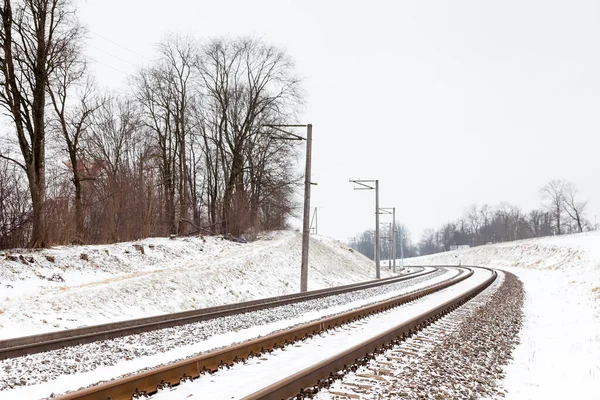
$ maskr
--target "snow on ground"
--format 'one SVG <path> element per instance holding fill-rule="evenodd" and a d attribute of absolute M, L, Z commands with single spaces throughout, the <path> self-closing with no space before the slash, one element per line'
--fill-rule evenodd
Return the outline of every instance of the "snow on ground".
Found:
<path fill-rule="evenodd" d="M 298 232 L 281 232 L 269 233 L 259 240 L 249 243 L 235 243 L 218 237 L 168 238 L 150 238 L 134 242 L 91 246 L 62 246 L 40 251 L 20 251 L 0 252 L 0 339 L 114 321 L 212 306 L 296 292 L 299 288 L 301 245 L 301 236 Z M 346 284 L 374 279 L 374 263 L 335 239 L 311 235 L 309 262 L 309 290 Z M 381 276 L 388 276 L 390 272 L 383 270 Z"/>
<path fill-rule="evenodd" d="M 406 265 L 424 265 L 447 264 L 478 265 L 500 268 L 514 273 L 523 281 L 526 294 L 524 309 L 525 317 L 519 344 L 515 350 L 513 362 L 505 368 L 507 375 L 503 384 L 508 393 L 507 398 L 520 400 L 565 398 L 574 399 L 598 399 L 600 387 L 600 231 L 581 234 L 543 238 L 496 244 L 404 260 Z"/>

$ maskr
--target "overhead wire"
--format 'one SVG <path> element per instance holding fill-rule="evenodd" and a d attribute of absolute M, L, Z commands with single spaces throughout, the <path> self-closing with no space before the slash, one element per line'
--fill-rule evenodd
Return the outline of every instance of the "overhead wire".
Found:
<path fill-rule="evenodd" d="M 150 61 L 148 58 L 114 41 L 96 32 L 92 31 L 88 29 L 88 32 L 92 33 L 100 38 L 105 40 L 113 44 L 122 48 L 127 51 L 140 57 L 146 59 L 144 60 Z"/>
<path fill-rule="evenodd" d="M 89 44 L 88 45 L 88 46 L 93 48 L 104 53 L 113 57 L 119 60 L 127 63 L 133 66 L 137 67 L 137 65 L 127 60 L 109 52 L 93 45 Z"/>
<path fill-rule="evenodd" d="M 146 57 L 124 46 L 119 43 L 104 36 L 94 31 L 87 29 L 87 32 L 91 33 L 96 36 L 137 56 L 145 60 L 149 60 Z M 138 68 L 138 65 L 109 51 L 103 49 L 92 44 L 88 43 L 88 46 L 108 55 L 114 58 L 131 65 Z M 105 62 L 101 61 L 95 57 L 89 57 L 90 60 L 107 67 L 119 72 L 126 76 L 131 75 L 131 73 L 126 72 L 119 68 Z"/>
<path fill-rule="evenodd" d="M 100 61 L 93 57 L 89 57 L 89 59 L 97 63 L 105 66 L 115 70 L 125 75 L 129 76 L 131 74 L 113 66 Z"/>

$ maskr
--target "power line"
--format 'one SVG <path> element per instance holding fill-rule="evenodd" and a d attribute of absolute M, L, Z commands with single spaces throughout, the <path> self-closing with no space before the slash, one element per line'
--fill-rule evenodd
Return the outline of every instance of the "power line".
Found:
<path fill-rule="evenodd" d="M 89 59 L 97 63 L 98 63 L 115 70 L 125 75 L 130 75 L 130 74 L 120 69 L 105 63 L 98 60 L 92 57 Z"/>
<path fill-rule="evenodd" d="M 137 65 L 129 61 L 111 53 L 95 46 L 91 45 L 88 45 L 91 47 L 102 52 L 115 58 L 122 61 L 127 63 L 133 66 L 137 67 Z"/>
<path fill-rule="evenodd" d="M 95 32 L 88 29 L 88 33 L 89 32 L 103 39 L 120 47 L 129 52 L 145 59 L 148 61 L 150 61 L 148 58 L 134 51 L 129 49 L 122 45 Z"/>

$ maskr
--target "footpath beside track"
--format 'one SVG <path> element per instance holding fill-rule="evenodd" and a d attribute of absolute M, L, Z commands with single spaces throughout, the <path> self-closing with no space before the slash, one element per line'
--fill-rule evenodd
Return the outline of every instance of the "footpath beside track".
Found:
<path fill-rule="evenodd" d="M 77 399 L 130 399 L 176 385 L 180 382 L 194 379 L 204 374 L 210 374 L 239 362 L 245 362 L 248 358 L 257 357 L 265 353 L 314 336 L 318 334 L 376 313 L 385 311 L 443 289 L 465 280 L 474 274 L 472 269 L 463 267 L 464 272 L 451 279 L 405 295 L 400 296 L 372 305 L 276 333 L 221 350 L 205 354 L 152 370 L 102 384 L 59 397 L 64 400 Z M 330 375 L 363 357 L 368 353 L 430 322 L 435 318 L 453 309 L 477 294 L 491 283 L 495 277 L 495 271 L 491 278 L 465 293 L 422 315 L 417 316 L 406 323 L 388 330 L 380 335 L 373 342 L 361 344 L 346 354 L 340 356 L 340 360 L 330 360 L 324 365 L 319 364 L 309 371 L 303 371 L 302 375 L 294 376 L 247 398 L 286 398 L 295 396 L 306 389 L 323 383 L 320 381 L 330 379 Z"/>
<path fill-rule="evenodd" d="M 397 277 L 393 277 L 337 287 L 317 290 L 304 293 L 298 293 L 244 302 L 149 317 L 59 331 L 9 339 L 0 340 L 0 360 L 49 351 L 61 348 L 122 337 L 145 332 L 189 324 L 196 322 L 253 311 L 271 308 L 293 303 L 371 288 L 377 286 L 390 284 L 428 275 L 434 273 L 438 268 L 427 270 L 421 267 L 421 271 Z"/>

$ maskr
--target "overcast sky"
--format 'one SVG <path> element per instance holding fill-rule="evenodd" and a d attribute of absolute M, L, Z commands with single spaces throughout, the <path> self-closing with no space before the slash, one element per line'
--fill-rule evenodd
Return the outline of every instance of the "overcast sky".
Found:
<path fill-rule="evenodd" d="M 348 178 L 380 179 L 380 206 L 397 208 L 397 218 L 407 224 L 416 242 L 424 228 L 435 228 L 459 217 L 468 205 L 508 201 L 528 210 L 540 206 L 539 187 L 552 178 L 573 180 L 589 203 L 588 218 L 600 217 L 600 146 L 600 2 L 596 1 L 294 1 L 88 0 L 79 4 L 79 17 L 89 30 L 88 53 L 93 60 L 92 69 L 101 85 L 115 89 L 127 90 L 127 75 L 154 57 L 154 45 L 169 32 L 179 32 L 200 38 L 250 35 L 285 49 L 296 61 L 298 74 L 305 78 L 306 106 L 301 123 L 313 123 L 313 189 L 312 205 L 318 207 L 319 233 L 344 240 L 374 226 L 374 192 L 353 190 Z"/>

